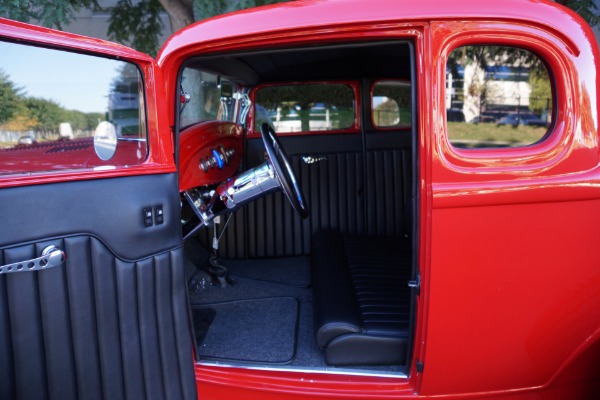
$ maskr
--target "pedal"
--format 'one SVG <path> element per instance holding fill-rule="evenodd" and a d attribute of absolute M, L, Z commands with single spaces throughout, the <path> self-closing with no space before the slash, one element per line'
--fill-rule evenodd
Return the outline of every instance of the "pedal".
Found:
<path fill-rule="evenodd" d="M 209 263 L 210 265 L 208 269 L 209 274 L 212 276 L 214 281 L 215 279 L 222 288 L 228 287 L 232 285 L 232 281 L 229 277 L 228 271 L 226 267 L 218 263 L 217 256 L 211 256 Z"/>

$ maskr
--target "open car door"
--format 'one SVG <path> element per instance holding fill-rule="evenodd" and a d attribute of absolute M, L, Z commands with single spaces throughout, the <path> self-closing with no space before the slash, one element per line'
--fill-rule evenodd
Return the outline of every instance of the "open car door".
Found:
<path fill-rule="evenodd" d="M 0 19 L 0 377 L 0 399 L 153 399 L 196 399 L 191 335 L 183 261 L 178 184 L 170 128 L 163 120 L 164 112 L 160 71 L 152 58 L 122 46 Z"/>

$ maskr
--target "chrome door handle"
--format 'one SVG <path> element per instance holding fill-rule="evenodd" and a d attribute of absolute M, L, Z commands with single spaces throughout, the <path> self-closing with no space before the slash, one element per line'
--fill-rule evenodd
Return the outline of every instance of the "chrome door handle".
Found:
<path fill-rule="evenodd" d="M 65 254 L 62 250 L 55 246 L 47 246 L 42 252 L 41 256 L 37 258 L 20 262 L 0 266 L 0 274 L 41 270 L 59 266 L 63 264 L 65 260 Z"/>

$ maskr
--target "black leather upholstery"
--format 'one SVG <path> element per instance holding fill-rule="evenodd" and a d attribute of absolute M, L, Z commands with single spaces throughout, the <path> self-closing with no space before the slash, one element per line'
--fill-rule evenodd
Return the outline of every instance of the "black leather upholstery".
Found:
<path fill-rule="evenodd" d="M 159 252 L 168 250 L 181 243 L 180 204 L 177 174 L 163 174 L 59 183 L 0 189 L 0 247 L 50 237 L 79 233 L 85 233 L 101 238 L 115 254 L 128 259 L 137 259 L 148 255 L 148 249 Z M 164 223 L 146 228 L 143 224 L 142 213 L 143 207 L 153 207 L 159 205 L 164 207 Z"/>
<path fill-rule="evenodd" d="M 235 213 L 221 242 L 220 254 L 227 258 L 252 258 L 309 255 L 311 251 L 311 238 L 317 232 L 328 229 L 351 235 L 399 236 L 403 234 L 409 224 L 406 211 L 411 197 L 412 167 L 410 131 L 391 132 L 326 135 L 281 136 L 280 140 L 288 155 L 310 209 L 310 217 L 301 221 L 280 193 L 275 193 L 250 204 Z M 249 139 L 246 148 L 248 168 L 257 165 L 264 160 L 260 139 Z M 209 248 L 213 234 L 204 229 L 200 234 L 200 241 Z"/>
<path fill-rule="evenodd" d="M 411 275 L 410 241 L 404 237 L 342 236 L 339 232 L 325 231 L 315 235 L 313 243 L 312 268 L 313 280 L 313 300 L 317 343 L 324 349 L 327 363 L 334 365 L 382 365 L 403 363 L 406 356 L 410 311 L 410 292 L 407 283 Z"/>
<path fill-rule="evenodd" d="M 0 275 L 0 399 L 196 399 L 191 343 L 185 290 L 186 285 L 182 264 L 183 250 L 179 248 L 135 261 L 125 261 L 118 258 L 98 239 L 84 234 L 65 238 L 0 249 L 0 265 L 38 257 L 44 247 L 55 244 L 65 251 L 67 258 L 63 266 L 36 272 L 23 272 Z"/>
<path fill-rule="evenodd" d="M 196 399 L 191 335 L 182 248 L 177 174 L 162 174 L 5 188 L 0 191 L 0 265 L 36 258 L 47 245 L 56 245 L 66 252 L 66 264 L 47 270 L 0 274 L 0 399 Z M 147 227 L 143 223 L 143 208 L 161 205 L 164 211 L 164 223 Z"/>

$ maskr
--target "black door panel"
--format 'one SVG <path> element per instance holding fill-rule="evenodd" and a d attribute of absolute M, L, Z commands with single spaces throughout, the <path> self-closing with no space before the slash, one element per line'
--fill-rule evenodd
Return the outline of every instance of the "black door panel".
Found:
<path fill-rule="evenodd" d="M 0 247 L 47 238 L 59 237 L 76 234 L 90 234 L 102 240 L 118 256 L 128 259 L 142 258 L 152 253 L 167 250 L 181 243 L 180 222 L 180 202 L 178 194 L 177 178 L 175 174 L 163 174 L 110 179 L 104 179 L 0 189 Z M 164 221 L 161 225 L 144 226 L 143 209 L 163 206 Z"/>
<path fill-rule="evenodd" d="M 37 258 L 48 245 L 56 245 L 66 253 L 66 262 L 61 266 L 45 270 L 0 273 L 0 399 L 195 399 L 196 394 L 181 242 L 176 176 L 172 174 L 65 183 L 0 190 L 1 240 L 0 265 Z M 163 205 L 165 218 L 163 224 L 144 227 L 142 208 Z M 22 243 L 7 243 L 16 236 Z"/>

